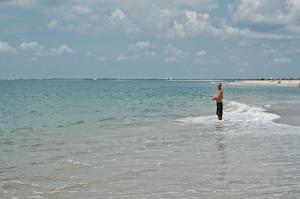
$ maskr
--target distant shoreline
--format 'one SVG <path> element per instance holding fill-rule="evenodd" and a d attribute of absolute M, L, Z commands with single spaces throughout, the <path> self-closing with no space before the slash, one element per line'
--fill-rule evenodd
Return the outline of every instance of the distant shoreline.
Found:
<path fill-rule="evenodd" d="M 279 80 L 281 81 L 277 80 L 244 80 L 246 81 L 241 81 L 235 82 L 239 84 L 243 84 L 260 85 L 265 85 L 282 86 L 299 86 L 300 80 Z"/>
<path fill-rule="evenodd" d="M 114 78 L 0 78 L 0 81 L 4 81 L 9 80 L 9 81 L 28 80 L 39 80 L 58 81 L 62 81 L 60 80 L 67 81 L 78 81 L 105 80 L 153 80 L 172 81 L 215 81 L 230 82 L 249 83 L 268 82 L 268 80 L 254 79 L 235 79 L 237 78 L 229 79 L 184 79 L 162 78 L 150 78 L 136 79 Z M 300 81 L 300 79 L 296 80 L 295 79 L 291 80 L 280 80 L 283 81 Z M 274 80 L 272 81 L 277 83 L 278 80 Z"/>
<path fill-rule="evenodd" d="M 46 79 L 48 78 L 42 79 L 22 79 L 6 78 L 2 78 L 4 79 L 0 79 L 0 81 L 181 81 L 185 82 L 190 81 L 214 82 L 228 83 L 233 84 L 263 85 L 284 86 L 289 86 L 298 87 L 300 82 L 300 79 L 286 80 L 280 80 L 280 84 L 279 82 L 278 84 L 279 80 L 270 80 L 248 79 L 174 79 L 170 78 L 160 79 L 129 79 L 107 78 L 52 78 Z"/>

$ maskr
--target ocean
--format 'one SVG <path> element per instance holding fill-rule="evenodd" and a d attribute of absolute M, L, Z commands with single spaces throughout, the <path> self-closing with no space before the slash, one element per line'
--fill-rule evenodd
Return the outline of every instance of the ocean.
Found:
<path fill-rule="evenodd" d="M 70 198 L 74 199 L 111 198 L 149 199 L 158 198 L 172 199 L 179 198 L 300 198 L 300 125 L 290 125 L 278 122 L 283 116 L 277 114 L 276 110 L 299 110 L 300 100 L 300 89 L 296 87 L 280 86 L 246 85 L 222 81 L 224 113 L 222 122 L 218 120 L 216 113 L 216 102 L 211 100 L 211 96 L 218 94 L 217 82 L 201 81 L 160 81 L 150 80 L 116 81 L 72 81 L 21 80 L 17 81 L 0 81 L 0 198 L 9 199 L 38 198 Z M 293 118 L 300 119 L 299 114 L 295 114 Z"/>

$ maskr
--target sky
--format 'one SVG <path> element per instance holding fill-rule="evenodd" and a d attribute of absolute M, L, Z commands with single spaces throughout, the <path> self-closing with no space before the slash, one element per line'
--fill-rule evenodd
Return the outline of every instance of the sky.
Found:
<path fill-rule="evenodd" d="M 29 79 L 36 78 L 89 78 L 154 79 L 166 78 L 181 79 L 220 79 L 233 78 L 257 79 L 273 77 L 278 78 L 300 78 L 300 0 L 166 0 L 0 0 L 0 79 L 15 78 Z"/>

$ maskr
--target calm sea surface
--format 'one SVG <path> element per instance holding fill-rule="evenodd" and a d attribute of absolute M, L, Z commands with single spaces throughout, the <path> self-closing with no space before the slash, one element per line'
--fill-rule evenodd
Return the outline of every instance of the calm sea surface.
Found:
<path fill-rule="evenodd" d="M 224 92 L 224 106 L 223 121 L 217 120 L 215 103 L 210 97 L 217 94 L 217 82 L 149 81 L 0 81 L 0 198 L 22 199 L 27 198 L 128 198 L 132 199 L 149 198 L 231 198 L 300 198 L 300 127 L 280 124 L 273 121 L 281 117 L 268 110 L 300 107 L 300 89 L 295 87 L 241 85 L 224 82 L 222 87 Z"/>

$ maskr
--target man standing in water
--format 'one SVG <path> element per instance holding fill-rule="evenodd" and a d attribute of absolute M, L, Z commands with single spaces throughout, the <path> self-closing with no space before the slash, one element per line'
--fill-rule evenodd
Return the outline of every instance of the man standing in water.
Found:
<path fill-rule="evenodd" d="M 212 99 L 212 100 L 216 100 L 217 104 L 217 113 L 219 120 L 222 120 L 223 105 L 222 102 L 223 96 L 223 92 L 221 88 L 222 84 L 221 86 L 221 83 L 220 83 L 217 85 L 219 90 L 216 97 L 215 95 Z"/>

